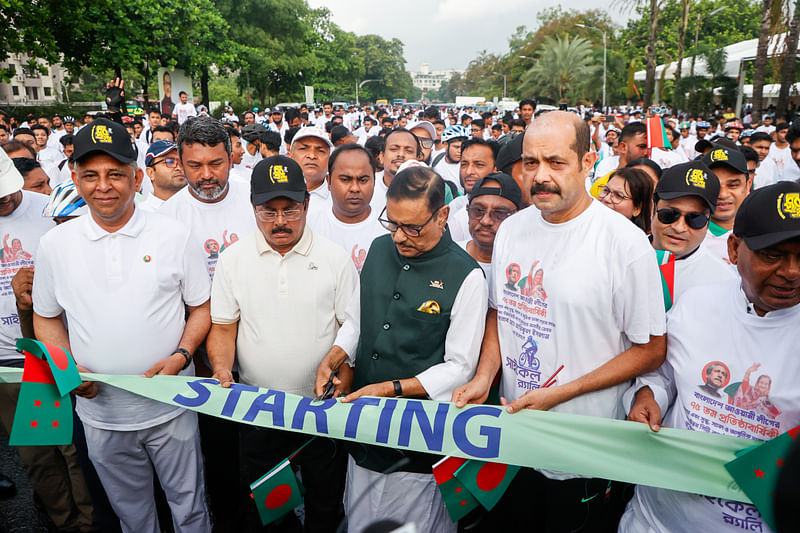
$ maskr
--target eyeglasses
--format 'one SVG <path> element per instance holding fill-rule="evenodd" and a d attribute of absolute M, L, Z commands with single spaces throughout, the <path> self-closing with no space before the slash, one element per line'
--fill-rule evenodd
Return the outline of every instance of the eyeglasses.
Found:
<path fill-rule="evenodd" d="M 612 190 L 608 186 L 604 186 L 600 191 L 597 198 L 603 199 L 607 198 L 613 204 L 618 204 L 627 199 L 631 199 L 631 197 L 617 191 Z"/>
<path fill-rule="evenodd" d="M 160 163 L 164 163 L 168 168 L 174 168 L 178 166 L 178 159 L 172 158 L 165 158 L 165 159 L 151 163 L 152 168 Z"/>
<path fill-rule="evenodd" d="M 514 213 L 514 211 L 503 209 L 494 209 L 488 212 L 491 220 L 496 223 L 500 223 Z M 481 220 L 487 213 L 487 209 L 477 206 L 467 207 L 467 213 L 470 219 L 475 220 Z"/>
<path fill-rule="evenodd" d="M 425 138 L 420 138 L 419 140 L 422 147 L 426 149 L 429 149 L 433 147 L 435 142 L 433 139 Z"/>
<path fill-rule="evenodd" d="M 418 237 L 424 228 L 434 217 L 441 207 L 436 209 L 426 221 L 421 225 L 399 224 L 383 217 L 386 211 L 385 206 L 378 219 L 382 226 L 392 233 L 396 232 L 399 228 L 407 235 L 411 237 Z"/>
<path fill-rule="evenodd" d="M 702 213 L 688 213 L 684 214 L 673 208 L 664 208 L 656 211 L 657 218 L 661 223 L 669 225 L 673 224 L 683 216 L 687 225 L 691 228 L 696 230 L 703 229 L 708 223 L 710 217 L 706 214 Z"/>
<path fill-rule="evenodd" d="M 281 215 L 285 221 L 296 221 L 300 219 L 304 209 L 296 208 L 278 211 L 274 210 L 264 210 L 256 209 L 255 212 L 257 218 L 264 222 L 274 222 Z"/>

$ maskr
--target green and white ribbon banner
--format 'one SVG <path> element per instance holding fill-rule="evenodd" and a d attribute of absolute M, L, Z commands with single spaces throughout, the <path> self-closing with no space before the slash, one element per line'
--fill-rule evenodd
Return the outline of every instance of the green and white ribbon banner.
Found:
<path fill-rule="evenodd" d="M 413 399 L 364 397 L 348 405 L 335 400 L 320 401 L 279 391 L 238 384 L 226 390 L 213 379 L 181 376 L 157 376 L 150 378 L 124 375 L 82 374 L 83 379 L 98 381 L 154 400 L 241 423 L 402 449 L 560 471 L 748 502 L 748 498 L 738 487 L 723 465 L 736 458 L 735 452 L 754 445 L 750 440 L 702 432 L 665 428 L 654 434 L 645 424 L 552 412 L 526 411 L 510 414 L 499 406 L 475 405 L 459 409 L 452 403 Z M 23 370 L 0 367 L 0 381 L 19 383 Z"/>

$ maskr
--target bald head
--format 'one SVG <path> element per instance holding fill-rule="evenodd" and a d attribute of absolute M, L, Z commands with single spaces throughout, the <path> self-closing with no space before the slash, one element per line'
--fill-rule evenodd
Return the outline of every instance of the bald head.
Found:
<path fill-rule="evenodd" d="M 591 140 L 591 134 L 588 124 L 577 115 L 575 113 L 563 111 L 551 111 L 542 115 L 533 122 L 533 124 L 526 129 L 525 135 L 550 135 L 556 130 L 564 133 L 566 129 L 571 130 L 570 136 L 573 140 L 570 144 L 570 149 L 576 153 L 579 162 L 583 161 L 583 156 L 588 152 Z"/>

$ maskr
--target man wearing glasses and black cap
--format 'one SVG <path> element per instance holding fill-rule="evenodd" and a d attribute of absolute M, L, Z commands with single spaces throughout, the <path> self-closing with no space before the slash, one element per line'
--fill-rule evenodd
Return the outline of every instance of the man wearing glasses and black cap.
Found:
<path fill-rule="evenodd" d="M 333 371 L 339 370 L 339 378 L 332 380 L 338 391 L 351 392 L 343 401 L 350 402 L 363 396 L 428 398 L 441 401 L 449 400 L 455 388 L 469 381 L 477 365 L 488 302 L 488 290 L 484 276 L 477 263 L 452 240 L 446 226 L 448 207 L 444 204 L 445 183 L 437 173 L 427 167 L 413 166 L 397 173 L 388 189 L 385 208 L 378 219 L 391 234 L 374 239 L 361 272 L 360 288 L 347 310 L 347 318 L 331 350 L 319 366 L 315 387 L 316 394 L 322 393 Z M 345 501 L 349 531 L 361 531 L 377 519 L 391 519 L 403 523 L 414 522 L 418 530 L 433 533 L 456 532 L 456 526 L 448 515 L 430 468 L 441 457 L 374 446 L 351 445 Z M 382 472 L 398 467 L 397 462 L 403 456 L 409 461 L 390 477 Z M 382 490 L 366 490 L 375 482 L 384 484 Z"/>
<path fill-rule="evenodd" d="M 316 369 L 334 341 L 357 283 L 357 274 L 348 254 L 339 246 L 312 231 L 306 224 L 309 196 L 301 168 L 293 159 L 278 155 L 263 160 L 254 167 L 251 179 L 251 204 L 258 230 L 241 238 L 241 243 L 220 255 L 213 286 L 212 327 L 206 344 L 214 375 L 224 387 L 231 387 L 234 359 L 238 364 L 240 382 L 245 385 L 269 388 L 313 398 Z M 305 532 L 329 532 L 340 520 L 345 471 L 345 451 L 329 439 L 317 438 L 297 456 L 307 493 L 305 499 Z M 239 430 L 242 489 L 247 486 L 309 440 L 307 435 L 242 425 Z M 262 531 L 255 507 L 245 491 L 241 531 Z M 290 530 L 297 519 L 291 514 L 279 531 Z"/>
<path fill-rule="evenodd" d="M 720 259 L 709 252 L 703 243 L 707 233 L 710 217 L 715 210 L 720 188 L 718 177 L 699 160 L 673 166 L 666 170 L 659 181 L 654 194 L 655 210 L 652 217 L 652 243 L 658 254 L 659 262 L 662 266 L 665 302 L 668 309 L 680 295 L 692 286 L 717 282 L 735 278 L 734 271 Z"/>
<path fill-rule="evenodd" d="M 754 191 L 743 202 L 738 211 L 732 233 L 728 240 L 729 255 L 741 278 L 722 283 L 695 287 L 685 293 L 670 312 L 667 326 L 668 344 L 666 361 L 659 370 L 640 376 L 623 399 L 624 406 L 631 406 L 628 419 L 648 424 L 656 432 L 662 425 L 674 428 L 740 436 L 759 441 L 768 440 L 800 425 L 800 359 L 796 356 L 800 340 L 800 216 L 800 184 L 782 182 Z M 653 530 L 686 533 L 698 531 L 740 532 L 744 523 L 750 531 L 769 530 L 753 505 L 651 487 L 638 486 L 618 530 L 625 533 Z M 723 397 L 721 403 L 698 385 L 712 368 L 721 368 L 719 392 Z"/>

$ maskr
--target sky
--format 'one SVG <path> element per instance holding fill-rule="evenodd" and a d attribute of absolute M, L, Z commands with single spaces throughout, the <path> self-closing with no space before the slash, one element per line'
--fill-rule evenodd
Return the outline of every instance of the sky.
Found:
<path fill-rule="evenodd" d="M 344 30 L 360 34 L 376 34 L 386 39 L 399 38 L 405 45 L 406 70 L 418 71 L 421 63 L 428 62 L 432 70 L 449 69 L 463 70 L 482 50 L 492 53 L 502 54 L 508 51 L 508 39 L 519 25 L 525 25 L 530 29 L 536 29 L 536 15 L 539 10 L 563 4 L 555 0 L 501 0 L 494 2 L 487 0 L 410 0 L 390 2 L 386 0 L 307 0 L 311 7 L 326 7 L 331 11 L 333 21 Z M 579 10 L 595 8 L 606 10 L 621 26 L 629 19 L 630 13 L 622 13 L 607 0 L 571 0 L 566 6 Z"/>

